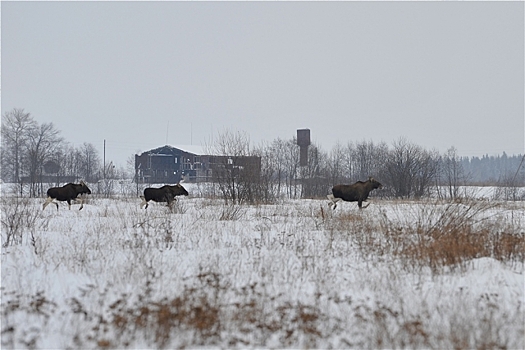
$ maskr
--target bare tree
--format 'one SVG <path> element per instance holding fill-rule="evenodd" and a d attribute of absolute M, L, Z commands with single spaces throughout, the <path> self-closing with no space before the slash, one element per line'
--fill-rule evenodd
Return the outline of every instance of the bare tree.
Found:
<path fill-rule="evenodd" d="M 217 183 L 225 201 L 234 204 L 239 204 L 245 201 L 254 201 L 253 187 L 249 183 L 253 180 L 252 167 L 245 163 L 250 155 L 250 141 L 248 135 L 243 132 L 232 132 L 227 130 L 220 133 L 211 146 L 207 146 L 210 148 L 209 153 L 213 154 L 215 161 L 213 171 L 213 175 L 214 179 Z M 252 180 L 248 180 L 251 176 Z"/>
<path fill-rule="evenodd" d="M 3 115 L 1 132 L 2 136 L 1 159 L 2 179 L 20 183 L 25 182 L 29 184 L 29 196 L 36 196 L 43 193 L 43 182 L 50 183 L 59 183 L 61 179 L 68 179 L 65 181 L 73 181 L 73 177 L 81 177 L 88 181 L 93 181 L 100 165 L 100 161 L 97 151 L 93 145 L 85 143 L 77 149 L 64 142 L 59 130 L 51 123 L 38 124 L 30 114 L 21 109 L 15 109 Z"/>
<path fill-rule="evenodd" d="M 299 175 L 300 153 L 296 138 L 295 137 L 285 142 L 282 152 L 283 154 L 283 159 L 285 163 L 284 168 L 285 169 L 286 183 L 288 189 L 287 192 L 289 198 L 297 198 L 298 192 L 297 180 Z"/>
<path fill-rule="evenodd" d="M 331 152 L 329 153 L 327 161 L 327 175 L 329 182 L 332 186 L 340 183 L 344 182 L 346 170 L 345 169 L 346 162 L 345 161 L 346 157 L 345 153 L 345 149 L 340 143 L 336 143 Z"/>
<path fill-rule="evenodd" d="M 270 144 L 264 143 L 252 150 L 252 155 L 259 157 L 261 161 L 260 174 L 256 175 L 252 179 L 254 183 L 254 191 L 257 201 L 263 203 L 273 203 L 280 197 L 280 191 L 281 181 L 279 177 L 282 170 L 282 166 L 277 159 L 278 155 L 275 152 L 275 148 Z"/>
<path fill-rule="evenodd" d="M 286 183 L 286 152 L 283 152 L 286 148 L 287 141 L 279 138 L 273 141 L 268 152 L 268 163 L 271 164 L 274 173 L 273 178 L 277 183 L 277 187 L 276 191 L 278 196 L 280 196 L 282 192 L 282 189 Z"/>
<path fill-rule="evenodd" d="M 466 177 L 465 172 L 462 165 L 461 160 L 457 153 L 457 149 L 454 147 L 450 147 L 447 151 L 446 155 L 442 158 L 441 169 L 441 174 L 442 180 L 446 186 L 448 191 L 449 197 L 454 199 L 458 197 L 459 193 L 460 185 L 464 184 Z"/>
<path fill-rule="evenodd" d="M 357 143 L 355 147 L 355 152 L 353 157 L 356 161 L 355 165 L 355 169 L 358 179 L 367 179 L 372 173 L 373 164 L 374 160 L 374 146 L 373 142 L 369 142 L 363 141 L 364 142 Z"/>
<path fill-rule="evenodd" d="M 67 181 L 65 182 L 73 181 L 70 176 L 76 174 L 77 164 L 77 153 L 73 146 L 67 143 L 62 143 L 47 159 L 44 165 L 44 169 L 46 172 L 47 178 L 49 183 L 55 186 L 59 186 L 61 182 Z M 53 180 L 49 177 L 50 173 L 45 169 L 50 167 L 49 166 L 50 163 L 56 166 L 53 173 L 55 176 Z"/>
<path fill-rule="evenodd" d="M 301 197 L 305 198 L 309 198 L 325 196 L 330 186 L 327 182 L 327 177 L 326 170 L 328 166 L 327 161 L 327 155 L 316 145 L 313 144 L 308 147 L 308 161 L 306 166 L 300 168 L 300 172 L 302 185 L 301 190 Z"/>
<path fill-rule="evenodd" d="M 96 174 L 100 171 L 101 163 L 100 158 L 98 152 L 93 144 L 89 143 L 83 143 L 78 149 L 78 175 L 82 178 L 89 182 L 93 182 L 96 181 Z"/>
<path fill-rule="evenodd" d="M 4 113 L 2 120 L 1 130 L 2 142 L 1 157 L 2 179 L 5 181 L 12 181 L 17 183 L 21 182 L 22 170 L 24 162 L 24 157 L 27 153 L 29 145 L 29 136 L 33 131 L 37 129 L 37 123 L 30 114 L 21 109 L 13 109 L 12 111 Z"/>
<path fill-rule="evenodd" d="M 365 180 L 371 176 L 381 178 L 381 174 L 383 173 L 386 160 L 388 157 L 388 146 L 384 143 L 375 144 L 371 141 L 363 141 L 355 144 L 355 146 L 351 149 L 352 169 L 351 177 L 353 181 L 356 180 Z"/>
<path fill-rule="evenodd" d="M 420 198 L 424 196 L 429 196 L 432 185 L 434 181 L 439 175 L 439 153 L 436 151 L 429 151 L 421 148 L 418 157 L 416 164 L 415 175 L 414 173 L 415 181 L 414 195 L 416 198 Z"/>
<path fill-rule="evenodd" d="M 394 143 L 393 148 L 389 153 L 389 157 L 385 164 L 385 182 L 391 190 L 394 196 L 403 198 L 416 197 L 421 197 L 428 191 L 433 179 L 437 176 L 438 170 L 438 158 L 436 152 L 430 152 L 417 145 L 410 143 L 406 139 L 402 138 Z"/>
<path fill-rule="evenodd" d="M 35 196 L 41 194 L 43 191 L 41 184 L 42 184 L 42 172 L 44 163 L 48 160 L 52 159 L 52 155 L 57 152 L 63 140 L 59 135 L 60 131 L 56 129 L 52 123 L 44 123 L 33 129 L 29 134 L 28 154 L 27 165 L 29 170 L 30 196 Z"/>

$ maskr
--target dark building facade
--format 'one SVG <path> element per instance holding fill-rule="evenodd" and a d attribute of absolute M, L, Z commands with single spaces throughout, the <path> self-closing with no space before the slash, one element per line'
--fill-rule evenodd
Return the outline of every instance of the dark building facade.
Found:
<path fill-rule="evenodd" d="M 214 172 L 219 168 L 228 168 L 243 169 L 248 168 L 253 172 L 260 174 L 261 162 L 260 157 L 243 157 L 223 156 L 205 155 L 203 151 L 193 146 L 188 146 L 188 148 L 165 145 L 161 147 L 144 152 L 139 155 L 135 155 L 135 164 L 136 180 L 140 183 L 177 183 L 182 179 L 188 182 L 203 182 L 212 181 Z"/>

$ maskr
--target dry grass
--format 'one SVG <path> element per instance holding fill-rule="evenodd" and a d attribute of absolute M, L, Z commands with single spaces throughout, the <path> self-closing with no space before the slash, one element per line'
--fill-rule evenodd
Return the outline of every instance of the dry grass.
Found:
<path fill-rule="evenodd" d="M 435 202 L 425 202 L 414 208 L 412 204 L 398 203 L 393 215 L 382 212 L 366 213 L 349 211 L 335 217 L 333 228 L 349 235 L 365 256 L 390 256 L 399 260 L 409 269 L 427 267 L 436 273 L 446 271 L 450 268 L 465 268 L 468 262 L 476 258 L 489 257 L 510 265 L 525 261 L 525 239 L 521 219 L 513 219 L 514 211 L 510 212 L 510 218 L 503 217 L 495 204 L 489 202 L 472 200 L 459 200 L 451 203 Z"/>
<path fill-rule="evenodd" d="M 222 344 L 223 338 L 227 336 L 229 347 L 264 346 L 270 337 L 277 337 L 282 346 L 291 347 L 299 343 L 309 348 L 317 347 L 317 341 L 324 336 L 321 325 L 322 321 L 327 318 L 317 306 L 286 302 L 268 309 L 267 304 L 275 306 L 275 299 L 266 297 L 258 284 L 237 289 L 228 284 L 221 275 L 213 272 L 204 272 L 187 280 L 182 292 L 176 296 L 154 300 L 146 284 L 136 300 L 131 301 L 126 294 L 108 306 L 108 316 L 96 313 L 88 314 L 83 306 L 76 300 L 70 303 L 74 313 L 97 321 L 90 331 L 76 337 L 79 344 L 96 343 L 99 348 L 129 347 L 142 341 L 160 348 L 182 348 L 190 346 L 210 346 Z"/>

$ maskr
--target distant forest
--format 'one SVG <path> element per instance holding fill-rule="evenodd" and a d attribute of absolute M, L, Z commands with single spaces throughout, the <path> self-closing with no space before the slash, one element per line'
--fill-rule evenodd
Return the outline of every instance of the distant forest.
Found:
<path fill-rule="evenodd" d="M 518 172 L 518 179 L 524 177 L 519 175 L 524 173 L 525 169 L 523 169 L 525 164 L 522 164 L 523 155 L 516 155 L 508 156 L 504 151 L 503 154 L 496 156 L 490 156 L 486 155 L 480 158 L 478 157 L 462 157 L 460 162 L 466 176 L 467 183 L 478 185 L 499 185 L 512 181 L 517 172 Z M 519 172 L 517 171 L 520 166 L 522 167 Z"/>

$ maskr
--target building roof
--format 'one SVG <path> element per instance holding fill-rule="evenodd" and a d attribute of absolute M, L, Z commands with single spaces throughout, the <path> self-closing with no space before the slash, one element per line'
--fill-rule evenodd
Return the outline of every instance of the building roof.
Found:
<path fill-rule="evenodd" d="M 205 148 L 201 146 L 195 145 L 167 145 L 156 148 L 148 150 L 139 153 L 141 155 L 145 153 L 162 154 L 170 154 L 172 149 L 176 149 L 189 153 L 196 155 L 206 155 Z"/>
<path fill-rule="evenodd" d="M 205 147 L 198 145 L 173 145 L 172 147 L 182 150 L 186 152 L 191 153 L 197 155 L 206 155 L 210 152 L 205 152 Z"/>

